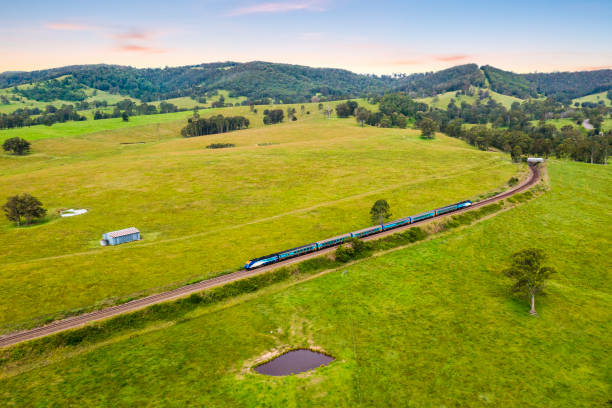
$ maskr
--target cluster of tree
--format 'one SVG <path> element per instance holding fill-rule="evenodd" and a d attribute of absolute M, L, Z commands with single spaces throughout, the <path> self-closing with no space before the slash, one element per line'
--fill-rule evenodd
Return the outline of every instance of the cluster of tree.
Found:
<path fill-rule="evenodd" d="M 405 128 L 410 121 L 414 121 L 420 117 L 420 113 L 427 111 L 428 107 L 426 104 L 414 101 L 406 92 L 397 92 L 383 95 L 382 97 L 374 97 L 370 98 L 370 102 L 379 104 L 379 112 L 372 112 L 362 107 L 358 107 L 356 102 L 349 101 L 344 104 L 339 104 L 336 109 L 339 117 L 346 117 L 341 115 L 348 114 L 349 110 L 352 109 L 351 115 L 355 115 L 357 121 L 362 125 L 367 124 L 372 126 L 385 127 L 396 127 Z"/>
<path fill-rule="evenodd" d="M 17 137 L 12 137 L 14 138 L 9 138 L 4 141 L 2 146 L 4 151 L 12 153 L 18 155 L 23 155 L 29 153 L 30 149 L 30 144 L 27 140 Z"/>
<path fill-rule="evenodd" d="M 82 101 L 88 97 L 84 91 L 85 86 L 69 76 L 61 79 L 52 79 L 42 82 L 36 82 L 33 87 L 19 88 L 17 87 L 13 88 L 14 92 L 29 99 L 46 102 L 50 102 L 59 99 L 59 100 L 74 101 Z"/>
<path fill-rule="evenodd" d="M 414 74 L 407 76 L 401 76 L 396 79 L 397 85 L 392 88 L 396 91 L 404 91 L 416 97 L 422 97 L 429 96 L 450 91 L 465 90 L 472 86 L 485 86 L 485 79 L 483 73 L 476 64 L 465 64 L 436 72 L 432 72 L 421 74 Z"/>
<path fill-rule="evenodd" d="M 44 112 L 37 108 L 31 109 L 19 109 L 12 113 L 8 114 L 0 114 L 0 129 L 30 126 L 43 124 L 49 126 L 55 123 L 60 123 L 68 121 L 84 121 L 87 117 L 79 115 L 73 105 L 64 105 L 60 108 L 56 108 L 55 106 L 49 105 Z"/>
<path fill-rule="evenodd" d="M 174 104 L 165 102 L 161 102 L 158 109 L 156 106 L 145 103 L 138 104 L 129 99 L 124 99 L 116 104 L 112 113 L 99 111 L 94 112 L 94 120 L 123 117 L 125 121 L 125 118 L 130 116 L 145 115 L 149 115 L 182 111 Z"/>
<path fill-rule="evenodd" d="M 516 161 L 524 154 L 548 156 L 553 154 L 558 157 L 567 157 L 576 160 L 594 163 L 606 163 L 612 140 L 610 132 L 606 133 L 600 132 L 604 119 L 610 113 L 610 109 L 602 105 L 595 108 L 572 109 L 549 97 L 545 100 L 530 100 L 520 104 L 515 102 L 509 110 L 491 99 L 484 103 L 479 100 L 471 105 L 464 102 L 459 107 L 452 99 L 446 111 L 437 109 L 417 113 L 420 118 L 417 123 L 421 129 L 421 123 L 432 124 L 424 119 L 432 120 L 438 129 L 451 136 L 461 138 L 483 150 L 493 147 L 511 154 Z M 560 129 L 544 121 L 560 117 L 571 118 L 578 126 L 567 125 Z M 587 118 L 594 128 L 590 131 L 581 130 L 579 126 Z M 463 127 L 463 124 L 476 124 L 480 126 Z"/>
<path fill-rule="evenodd" d="M 354 101 L 349 101 L 342 103 L 336 105 L 336 113 L 339 118 L 347 118 L 350 116 L 354 116 L 355 112 L 358 107 L 358 103 Z"/>
<path fill-rule="evenodd" d="M 570 158 L 577 161 L 606 164 L 612 148 L 612 131 L 597 134 L 587 133 L 571 125 L 564 126 L 559 130 L 554 125 L 543 123 L 530 127 L 525 130 L 511 130 L 500 128 L 490 128 L 485 125 L 479 125 L 465 129 L 461 128 L 461 123 L 453 121 L 445 129 L 449 135 L 459 137 L 483 150 L 493 147 L 511 154 L 514 160 L 518 161 L 525 154 L 547 157 L 554 154 L 557 158 Z"/>
<path fill-rule="evenodd" d="M 265 111 L 264 109 L 264 114 L 263 123 L 267 125 L 272 124 L 274 124 L 282 122 L 284 118 L 284 113 L 282 109 L 276 109 L 270 110 L 266 109 Z"/>
<path fill-rule="evenodd" d="M 10 221 L 14 222 L 17 226 L 21 225 L 23 219 L 25 219 L 25 224 L 28 225 L 34 220 L 44 217 L 47 211 L 39 200 L 29 194 L 24 194 L 13 196 L 8 198 L 6 203 L 2 207 L 6 217 Z"/>
<path fill-rule="evenodd" d="M 200 118 L 196 112 L 193 117 L 188 119 L 188 124 L 181 131 L 182 137 L 192 137 L 213 134 L 228 132 L 248 128 L 249 124 L 249 120 L 243 116 L 227 117 L 220 115 L 213 116 L 209 118 Z"/>
<path fill-rule="evenodd" d="M 228 148 L 235 147 L 235 144 L 229 143 L 214 143 L 206 146 L 207 149 L 211 149 Z"/>
<path fill-rule="evenodd" d="M 90 102 L 86 101 L 79 102 L 75 103 L 76 109 L 79 110 L 87 110 L 95 108 L 96 109 L 100 108 L 104 108 L 108 106 L 108 102 L 105 100 L 95 100 Z"/>

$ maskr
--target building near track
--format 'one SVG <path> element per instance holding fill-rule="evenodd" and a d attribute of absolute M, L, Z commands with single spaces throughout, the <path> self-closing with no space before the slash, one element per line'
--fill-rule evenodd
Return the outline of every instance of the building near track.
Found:
<path fill-rule="evenodd" d="M 100 242 L 102 246 L 112 245 L 116 245 L 133 241 L 141 240 L 140 231 L 134 227 L 124 229 L 105 233 L 104 233 Z"/>
<path fill-rule="evenodd" d="M 531 164 L 542 163 L 544 162 L 544 158 L 530 157 L 528 159 L 527 157 L 527 162 Z"/>

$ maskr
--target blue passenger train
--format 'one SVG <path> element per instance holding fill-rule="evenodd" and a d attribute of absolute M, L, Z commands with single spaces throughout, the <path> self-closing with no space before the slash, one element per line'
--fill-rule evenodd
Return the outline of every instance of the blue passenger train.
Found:
<path fill-rule="evenodd" d="M 316 251 L 335 246 L 340 245 L 350 238 L 362 238 L 392 229 L 397 228 L 458 210 L 462 208 L 468 207 L 473 203 L 467 200 L 461 202 L 409 217 L 402 218 L 379 225 L 370 227 L 335 237 L 326 239 L 309 244 L 265 256 L 249 260 L 245 265 L 245 269 L 253 269 Z"/>

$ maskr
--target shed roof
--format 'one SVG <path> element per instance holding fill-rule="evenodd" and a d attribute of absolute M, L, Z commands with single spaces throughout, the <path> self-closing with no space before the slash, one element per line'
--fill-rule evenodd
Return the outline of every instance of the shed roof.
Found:
<path fill-rule="evenodd" d="M 110 232 L 107 233 L 109 237 L 114 238 L 118 237 L 132 234 L 139 233 L 138 229 L 134 227 L 124 229 Z"/>

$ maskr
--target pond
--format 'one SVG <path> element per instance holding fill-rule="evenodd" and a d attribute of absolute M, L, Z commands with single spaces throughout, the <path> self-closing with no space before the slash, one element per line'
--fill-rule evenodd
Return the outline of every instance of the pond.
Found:
<path fill-rule="evenodd" d="M 254 369 L 257 373 L 273 376 L 282 376 L 300 373 L 322 366 L 326 365 L 334 361 L 334 358 L 325 354 L 306 349 L 296 349 L 283 354 L 268 362 L 255 367 Z"/>

